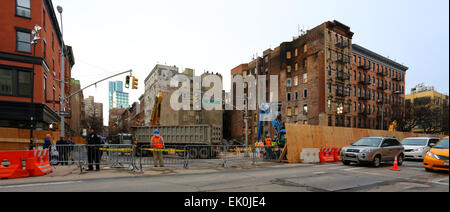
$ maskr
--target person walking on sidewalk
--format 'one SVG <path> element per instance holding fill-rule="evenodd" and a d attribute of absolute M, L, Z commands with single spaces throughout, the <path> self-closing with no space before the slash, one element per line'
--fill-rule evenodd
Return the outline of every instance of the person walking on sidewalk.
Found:
<path fill-rule="evenodd" d="M 68 145 L 67 140 L 64 139 L 64 137 L 60 137 L 60 141 L 59 139 L 56 143 L 56 147 L 59 154 L 58 160 L 62 166 L 68 165 Z"/>
<path fill-rule="evenodd" d="M 100 139 L 97 134 L 96 134 L 94 129 L 90 128 L 90 133 L 87 138 L 87 143 L 88 163 L 88 170 L 86 171 L 93 171 L 93 163 L 95 163 L 96 169 L 96 171 L 100 171 L 100 157 L 101 153 L 100 149 L 101 145 L 102 144 Z"/>
<path fill-rule="evenodd" d="M 157 167 L 158 165 L 158 161 L 160 167 L 164 167 L 163 157 L 163 153 L 162 151 L 165 147 L 164 143 L 164 139 L 162 137 L 159 133 L 159 131 L 158 129 L 154 131 L 154 136 L 152 136 L 151 140 L 151 144 L 153 149 L 156 149 L 156 151 L 153 151 L 154 166 Z M 158 151 L 159 150 L 161 151 Z"/>
<path fill-rule="evenodd" d="M 49 134 L 47 134 L 44 140 L 43 149 L 50 149 L 51 145 L 52 147 L 51 139 L 51 135 Z"/>

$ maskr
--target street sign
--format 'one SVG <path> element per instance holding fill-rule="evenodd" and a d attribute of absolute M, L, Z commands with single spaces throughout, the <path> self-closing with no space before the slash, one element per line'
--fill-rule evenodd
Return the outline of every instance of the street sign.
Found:
<path fill-rule="evenodd" d="M 55 113 L 59 116 L 69 117 L 72 115 L 68 112 L 60 111 L 58 111 Z"/>

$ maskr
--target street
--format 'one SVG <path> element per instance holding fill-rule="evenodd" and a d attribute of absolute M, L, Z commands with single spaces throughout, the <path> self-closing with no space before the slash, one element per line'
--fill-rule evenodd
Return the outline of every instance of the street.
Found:
<path fill-rule="evenodd" d="M 337 163 L 320 165 L 298 164 L 274 164 L 270 167 L 254 168 L 236 168 L 206 171 L 198 171 L 192 170 L 188 173 L 183 173 L 182 168 L 164 168 L 173 170 L 156 175 L 148 176 L 143 175 L 131 176 L 124 176 L 116 178 L 76 179 L 62 181 L 25 183 L 14 183 L 14 181 L 0 181 L 0 192 L 119 192 L 244 192 L 418 192 L 449 192 L 449 175 L 445 172 L 426 172 L 422 167 L 422 163 L 415 161 L 406 161 L 399 172 L 390 171 L 392 164 L 386 164 L 379 168 L 366 167 L 357 165 L 347 166 Z"/>

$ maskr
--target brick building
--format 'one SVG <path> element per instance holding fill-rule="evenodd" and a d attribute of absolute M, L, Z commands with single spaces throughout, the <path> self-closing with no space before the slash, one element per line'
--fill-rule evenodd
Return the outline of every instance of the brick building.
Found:
<path fill-rule="evenodd" d="M 24 0 L 20 1 L 2 1 L 2 11 L 0 15 L 0 126 L 14 128 L 30 128 L 30 117 L 34 117 L 36 129 L 48 129 L 51 122 L 60 122 L 59 118 L 55 112 L 61 110 L 59 102 L 61 93 L 61 83 L 54 79 L 61 79 L 61 57 L 62 35 L 51 0 Z M 71 46 L 64 46 L 65 60 L 64 74 L 66 82 L 70 82 L 71 76 L 71 69 L 75 62 Z M 30 44 L 33 38 L 32 32 L 36 24 L 40 26 L 39 39 L 35 45 Z M 71 92 L 71 83 L 67 83 L 65 87 L 65 97 Z M 66 104 L 65 111 L 70 111 L 70 104 Z M 66 125 L 70 126 L 70 119 L 66 119 Z"/>
<path fill-rule="evenodd" d="M 144 96 L 145 104 L 145 125 L 147 126 L 151 125 L 151 117 L 158 92 L 162 92 L 162 98 L 160 116 L 160 125 L 168 126 L 189 125 L 208 124 L 222 126 L 223 124 L 223 110 L 217 110 L 208 111 L 204 110 L 193 110 L 194 101 L 202 101 L 201 96 L 194 97 L 194 84 L 195 70 L 187 68 L 181 73 L 176 66 L 156 65 L 155 67 L 148 76 L 145 81 L 145 87 L 146 87 Z M 190 106 L 191 110 L 181 110 L 177 111 L 173 110 L 170 104 L 171 97 L 175 90 L 179 89 L 181 87 L 171 87 L 169 83 L 171 78 L 172 78 L 176 75 L 184 75 L 189 79 L 190 87 L 190 96 L 183 96 L 183 98 L 187 98 L 190 102 Z M 209 75 L 217 75 L 222 79 L 222 75 L 206 72 L 199 76 L 202 80 Z M 221 104 L 224 102 L 214 101 L 209 102 L 201 102 L 201 105 L 210 104 Z M 202 87 L 201 88 L 202 95 L 211 88 L 209 87 Z"/>
<path fill-rule="evenodd" d="M 70 99 L 71 112 L 74 114 L 78 114 L 76 115 L 71 117 L 71 128 L 74 136 L 79 136 L 83 133 L 82 129 L 87 129 L 86 124 L 85 108 L 83 91 L 75 95 Z M 71 81 L 71 87 L 73 91 L 76 91 L 81 90 L 81 86 L 80 81 L 72 78 Z"/>
<path fill-rule="evenodd" d="M 266 102 L 273 102 L 273 95 L 270 91 L 270 75 L 278 75 L 278 102 L 283 121 L 287 123 L 292 123 L 328 126 L 357 127 L 375 129 L 380 129 L 382 122 L 385 129 L 396 116 L 401 117 L 404 97 L 405 74 L 408 68 L 389 59 L 357 45 L 352 45 L 353 33 L 349 27 L 337 21 L 328 21 L 310 30 L 289 42 L 283 42 L 278 47 L 264 51 L 262 57 L 258 57 L 249 63 L 240 65 L 232 70 L 232 75 L 243 74 L 267 75 Z M 244 121 L 242 111 L 233 111 L 233 119 L 232 138 L 243 138 Z M 253 143 L 256 139 L 258 117 L 257 112 L 253 110 L 250 114 L 249 129 L 250 139 Z M 269 134 L 274 137 L 273 127 L 268 122 L 264 124 L 263 135 Z M 383 123 L 380 115 L 383 108 L 385 111 Z M 247 91 L 245 88 L 244 95 Z"/>

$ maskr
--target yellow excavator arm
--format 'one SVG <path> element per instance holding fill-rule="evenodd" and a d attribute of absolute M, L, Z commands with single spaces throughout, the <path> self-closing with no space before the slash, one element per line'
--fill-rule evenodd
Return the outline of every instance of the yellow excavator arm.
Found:
<path fill-rule="evenodd" d="M 151 125 L 154 126 L 159 126 L 160 122 L 160 111 L 162 99 L 162 92 L 158 92 L 157 99 L 156 99 L 152 114 Z"/>

